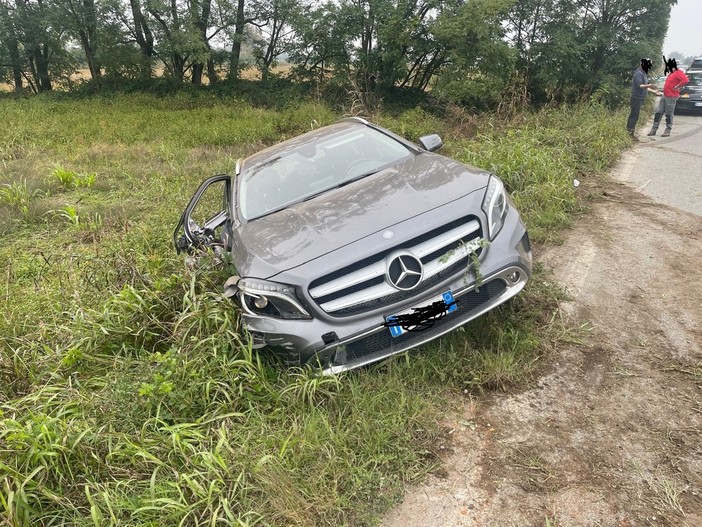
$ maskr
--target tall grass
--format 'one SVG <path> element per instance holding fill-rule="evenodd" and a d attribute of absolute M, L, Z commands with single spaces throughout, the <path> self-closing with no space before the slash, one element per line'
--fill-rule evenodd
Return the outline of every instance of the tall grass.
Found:
<path fill-rule="evenodd" d="M 491 170 L 503 179 L 528 225 L 532 238 L 537 241 L 548 241 L 559 237 L 561 229 L 569 224 L 574 214 L 580 210 L 582 205 L 575 182 L 601 173 L 615 162 L 629 141 L 621 132 L 621 115 L 612 115 L 610 110 L 598 104 L 584 104 L 577 106 L 566 106 L 554 109 L 549 108 L 528 116 L 524 115 L 513 124 L 494 128 L 487 127 L 468 141 L 457 141 L 453 148 L 456 157 L 466 162 Z"/>
<path fill-rule="evenodd" d="M 187 269 L 170 247 L 170 232 L 184 204 L 201 179 L 216 172 L 231 171 L 235 158 L 338 117 L 328 107 L 305 101 L 287 109 L 271 110 L 222 99 L 122 95 L 84 100 L 0 100 L 5 125 L 0 132 L 0 212 L 0 294 L 4 306 L 0 318 L 0 525 L 366 525 L 401 496 L 404 484 L 418 480 L 439 461 L 435 449 L 440 419 L 460 397 L 516 387 L 538 369 L 541 358 L 564 334 L 555 315 L 559 293 L 538 267 L 530 287 L 517 299 L 433 344 L 397 359 L 336 378 L 321 378 L 308 369 L 284 369 L 270 357 L 255 353 L 240 332 L 238 312 L 218 295 L 227 270 Z M 439 129 L 451 132 L 447 150 L 458 158 L 493 170 L 506 180 L 538 241 L 552 239 L 581 206 L 571 179 L 592 177 L 612 163 L 627 140 L 616 119 L 597 106 L 544 111 L 512 124 L 485 120 L 474 137 L 462 137 L 452 125 L 418 109 L 377 118 L 412 139 Z"/>

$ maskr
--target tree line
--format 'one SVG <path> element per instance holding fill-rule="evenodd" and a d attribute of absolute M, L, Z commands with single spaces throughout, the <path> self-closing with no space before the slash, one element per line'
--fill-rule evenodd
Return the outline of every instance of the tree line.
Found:
<path fill-rule="evenodd" d="M 594 93 L 605 94 L 620 90 L 641 56 L 659 57 L 674 0 L 0 0 L 0 78 L 18 91 L 47 92 L 66 82 L 79 66 L 88 69 L 91 82 L 99 84 L 106 76 L 122 79 L 153 78 L 157 67 L 175 81 L 197 85 L 236 81 L 245 67 L 257 67 L 265 81 L 280 58 L 291 64 L 289 74 L 298 81 L 351 84 L 362 91 L 380 93 L 399 88 L 438 92 L 467 105 L 494 106 L 506 91 L 514 97 L 524 97 L 535 103 L 551 100 L 567 100 Z"/>

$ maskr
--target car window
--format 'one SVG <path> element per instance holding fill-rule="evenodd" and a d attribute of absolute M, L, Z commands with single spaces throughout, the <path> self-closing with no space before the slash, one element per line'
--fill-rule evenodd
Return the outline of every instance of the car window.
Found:
<path fill-rule="evenodd" d="M 688 73 L 687 76 L 689 80 L 689 86 L 702 86 L 702 73 Z"/>
<path fill-rule="evenodd" d="M 688 69 L 702 69 L 702 59 L 695 59 L 691 64 Z"/>
<path fill-rule="evenodd" d="M 250 220 L 301 201 L 400 162 L 411 155 L 410 149 L 398 141 L 369 127 L 359 126 L 320 138 L 290 150 L 286 150 L 281 155 L 252 167 L 245 167 L 240 177 L 239 209 L 243 219 Z"/>

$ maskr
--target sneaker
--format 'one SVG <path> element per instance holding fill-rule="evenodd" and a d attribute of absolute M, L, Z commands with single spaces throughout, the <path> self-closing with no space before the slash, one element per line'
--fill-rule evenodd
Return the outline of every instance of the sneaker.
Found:
<path fill-rule="evenodd" d="M 662 137 L 669 137 L 671 135 L 670 132 L 671 131 L 664 131 L 664 134 L 663 132 Z"/>
<path fill-rule="evenodd" d="M 652 130 L 646 135 L 649 136 L 654 136 L 656 135 L 656 131 Z"/>

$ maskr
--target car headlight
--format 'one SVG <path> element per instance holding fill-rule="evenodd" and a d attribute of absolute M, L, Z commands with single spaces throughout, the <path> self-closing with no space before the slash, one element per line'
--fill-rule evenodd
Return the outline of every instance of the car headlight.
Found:
<path fill-rule="evenodd" d="M 254 278 L 242 278 L 237 283 L 240 301 L 245 312 L 251 315 L 264 316 L 287 319 L 307 319 L 312 318 L 298 301 L 293 286 Z"/>
<path fill-rule="evenodd" d="M 482 205 L 482 209 L 486 214 L 488 221 L 488 237 L 491 242 L 502 228 L 509 206 L 509 205 L 504 185 L 500 179 L 495 175 L 491 175 Z"/>

